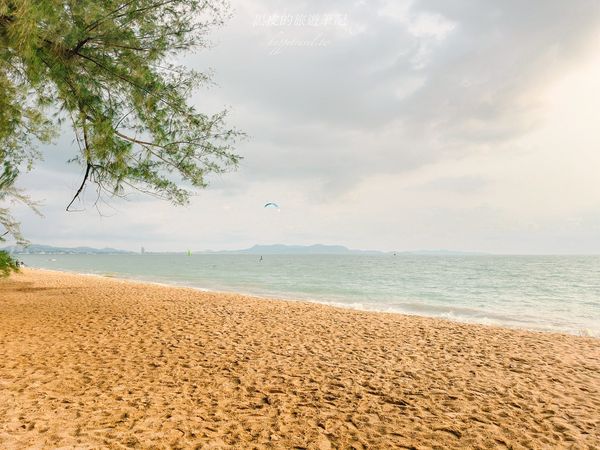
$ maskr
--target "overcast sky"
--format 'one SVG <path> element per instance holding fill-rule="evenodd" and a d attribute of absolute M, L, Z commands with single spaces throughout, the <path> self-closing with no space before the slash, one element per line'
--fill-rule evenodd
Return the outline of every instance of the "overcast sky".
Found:
<path fill-rule="evenodd" d="M 237 148 L 244 159 L 238 172 L 211 178 L 211 186 L 194 197 L 188 207 L 174 207 L 160 201 L 134 195 L 129 202 L 117 201 L 102 207 L 101 217 L 88 194 L 84 212 L 68 213 L 64 211 L 81 178 L 82 168 L 65 163 L 77 151 L 68 132 L 55 146 L 44 148 L 45 161 L 19 182 L 42 204 L 43 219 L 17 207 L 16 211 L 31 242 L 65 246 L 87 245 L 135 250 L 237 249 L 257 244 L 341 244 L 353 248 L 388 250 L 444 249 L 506 253 L 600 253 L 600 3 L 596 0 L 518 0 L 313 1 L 241 0 L 234 5 L 234 18 L 211 35 L 216 47 L 184 58 L 185 64 L 200 70 L 214 69 L 216 86 L 196 92 L 192 102 L 202 111 L 215 112 L 226 107 L 231 110 L 229 123 L 247 132 L 251 137 Z M 278 202 L 280 210 L 262 208 L 267 201 Z"/>

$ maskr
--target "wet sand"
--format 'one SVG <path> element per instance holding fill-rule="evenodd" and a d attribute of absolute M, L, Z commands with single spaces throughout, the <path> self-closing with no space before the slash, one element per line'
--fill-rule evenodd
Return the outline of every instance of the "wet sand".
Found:
<path fill-rule="evenodd" d="M 600 339 L 462 324 L 435 319 L 340 309 L 316 304 L 271 300 L 28 269 L 0 283 L 0 448 L 272 448 L 345 449 L 382 448 L 600 448 Z"/>

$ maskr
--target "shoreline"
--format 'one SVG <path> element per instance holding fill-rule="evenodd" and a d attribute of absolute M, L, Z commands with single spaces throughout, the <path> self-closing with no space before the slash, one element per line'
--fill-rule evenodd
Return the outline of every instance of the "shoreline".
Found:
<path fill-rule="evenodd" d="M 600 445 L 600 341 L 594 338 L 466 324 L 425 317 L 358 311 L 305 302 L 291 302 L 165 286 L 97 276 L 86 276 L 29 268 L 0 284 L 0 448 L 99 448 L 294 448 L 319 449 L 342 448 L 494 448 L 501 446 L 516 448 L 595 448 Z"/>
<path fill-rule="evenodd" d="M 104 274 L 32 267 L 27 266 L 26 269 L 37 271 L 45 271 L 53 273 L 95 277 L 134 283 L 193 290 L 199 292 L 204 292 L 232 296 L 241 296 L 259 300 L 271 300 L 285 302 L 295 302 L 326 306 L 346 310 L 380 314 L 396 314 L 402 316 L 427 318 L 446 321 L 454 323 L 529 332 L 549 334 L 555 334 L 600 339 L 600 334 L 595 334 L 586 329 L 557 330 L 545 327 L 527 327 L 502 323 L 487 323 L 482 320 L 453 317 L 448 317 L 443 315 L 411 313 L 410 312 L 373 309 L 362 306 L 356 306 L 339 302 L 314 299 L 262 294 L 255 294 L 251 292 L 233 291 L 200 287 L 186 284 L 159 282 L 138 278 L 123 276 L 117 273 L 113 275 Z"/>

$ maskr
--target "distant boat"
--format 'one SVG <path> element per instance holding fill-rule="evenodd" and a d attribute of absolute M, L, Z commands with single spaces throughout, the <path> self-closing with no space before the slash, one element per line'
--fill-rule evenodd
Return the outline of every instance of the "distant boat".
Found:
<path fill-rule="evenodd" d="M 192 256 L 192 253 L 189 249 L 187 252 L 187 256 Z"/>

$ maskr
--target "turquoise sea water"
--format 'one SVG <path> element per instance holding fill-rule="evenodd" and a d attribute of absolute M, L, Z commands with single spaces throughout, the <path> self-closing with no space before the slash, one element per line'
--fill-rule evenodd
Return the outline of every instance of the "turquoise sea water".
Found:
<path fill-rule="evenodd" d="M 27 265 L 34 267 L 113 276 L 213 290 L 237 292 L 277 298 L 307 300 L 360 309 L 449 318 L 454 320 L 523 328 L 600 336 L 600 256 L 390 256 L 282 255 L 264 256 L 262 263 L 255 255 L 23 255 L 19 256 Z"/>

